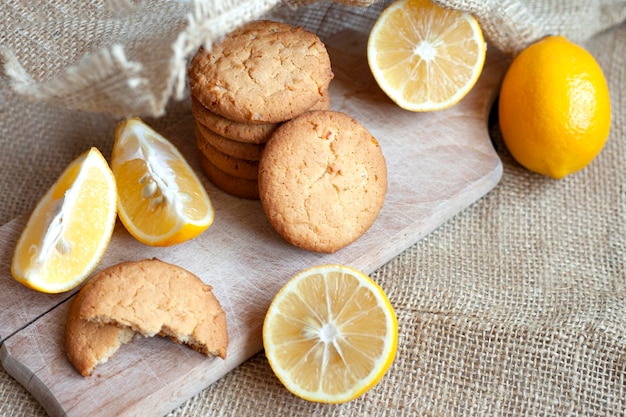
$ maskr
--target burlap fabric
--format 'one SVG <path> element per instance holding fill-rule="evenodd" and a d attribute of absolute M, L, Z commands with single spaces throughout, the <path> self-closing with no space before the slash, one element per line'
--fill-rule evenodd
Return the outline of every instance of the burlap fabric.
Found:
<path fill-rule="evenodd" d="M 322 405 L 301 401 L 284 390 L 273 375 L 262 352 L 172 412 L 172 416 L 220 415 L 437 416 L 519 416 L 540 415 L 619 416 L 626 411 L 626 28 L 625 1 L 438 1 L 475 12 L 492 43 L 511 53 L 545 33 L 563 33 L 584 44 L 598 59 L 609 81 L 613 108 L 612 130 L 605 148 L 596 160 L 583 171 L 559 181 L 529 173 L 512 160 L 500 138 L 496 117 L 491 127 L 495 147 L 505 166 L 502 181 L 492 192 L 372 274 L 387 292 L 399 318 L 399 346 L 395 363 L 379 385 L 359 399 L 345 405 Z M 96 146 L 109 155 L 117 116 L 128 112 L 156 116 L 147 121 L 162 130 L 189 112 L 188 101 L 175 99 L 186 95 L 179 74 L 172 76 L 171 56 L 178 54 L 161 50 L 191 25 L 186 2 L 155 2 L 109 1 L 104 9 L 98 3 L 66 0 L 55 5 L 5 2 L 0 6 L 1 44 L 18 90 L 11 89 L 7 75 L 0 86 L 0 224 L 29 211 L 68 162 L 88 146 Z M 211 16 L 214 34 L 269 11 L 322 32 L 331 32 L 344 25 L 369 26 L 384 5 L 354 8 L 324 2 L 305 7 L 279 6 L 273 1 L 231 1 L 195 12 Z M 97 86 L 99 74 L 91 74 L 65 94 L 58 90 L 89 53 L 114 55 L 120 52 L 139 71 L 137 85 L 128 82 L 122 70 L 110 72 L 109 85 Z M 45 416 L 45 412 L 25 390 L 2 370 L 0 374 L 0 416 Z M 81 13 L 78 27 L 56 19 Z M 90 108 L 69 99 L 83 94 L 93 100 Z M 142 78 L 144 70 L 161 61 L 161 68 Z M 88 15 L 109 19 L 94 26 Z M 144 50 L 155 38 L 162 49 Z M 143 37 L 136 37 L 135 25 L 142 25 Z M 201 44 L 212 40 L 203 32 Z M 141 5 L 147 14 L 135 11 Z M 24 19 L 36 23 L 24 26 Z M 140 93 L 144 101 L 134 102 Z"/>

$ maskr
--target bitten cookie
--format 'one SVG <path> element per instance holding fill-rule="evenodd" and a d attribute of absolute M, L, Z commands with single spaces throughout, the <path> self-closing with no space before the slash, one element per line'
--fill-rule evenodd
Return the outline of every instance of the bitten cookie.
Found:
<path fill-rule="evenodd" d="M 322 99 L 333 76 L 329 55 L 324 45 L 316 35 L 301 28 L 274 21 L 262 20 L 251 22 L 227 35 L 223 40 L 213 45 L 211 51 L 199 50 L 191 61 L 188 71 L 191 94 L 209 110 L 231 120 L 246 123 L 276 123 L 291 119 L 309 109 Z"/>
<path fill-rule="evenodd" d="M 66 351 L 68 358 L 78 372 L 83 376 L 90 376 L 98 365 L 105 363 L 122 345 L 133 340 L 137 333 L 131 329 L 119 327 L 113 324 L 103 325 L 80 319 L 79 312 L 86 291 L 81 290 L 74 298 L 69 308 L 65 331 Z M 89 286 L 88 282 L 85 287 Z"/>
<path fill-rule="evenodd" d="M 271 224 L 286 240 L 296 246 L 313 251 L 331 253 L 355 241 L 372 225 L 383 205 L 387 187 L 387 172 L 385 159 L 377 141 L 359 122 L 343 113 L 332 111 L 315 111 L 304 114 L 280 126 L 267 144 L 259 166 L 259 193 L 263 208 Z"/>
<path fill-rule="evenodd" d="M 124 262 L 110 267 L 97 274 L 86 283 L 73 302 L 68 315 L 66 330 L 66 348 L 69 359 L 82 375 L 90 375 L 95 367 L 109 359 L 123 343 L 130 341 L 135 333 L 148 337 L 158 335 L 167 336 L 177 343 L 183 343 L 208 356 L 226 357 L 228 338 L 225 314 L 209 285 L 204 284 L 198 277 L 183 268 L 161 261 L 155 258 L 136 262 Z"/>

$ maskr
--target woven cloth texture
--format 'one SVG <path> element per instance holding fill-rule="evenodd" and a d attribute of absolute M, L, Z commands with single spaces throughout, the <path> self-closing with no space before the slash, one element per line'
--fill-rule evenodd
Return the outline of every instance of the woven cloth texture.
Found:
<path fill-rule="evenodd" d="M 605 72 L 611 93 L 613 117 L 610 136 L 601 154 L 584 170 L 558 181 L 528 172 L 512 159 L 501 139 L 495 116 L 490 127 L 494 145 L 504 165 L 503 179 L 491 192 L 372 274 L 388 294 L 399 320 L 399 344 L 395 363 L 377 386 L 359 399 L 339 406 L 303 402 L 287 392 L 274 376 L 262 352 L 171 412 L 168 416 L 411 416 L 418 415 L 441 416 L 620 416 L 626 409 L 626 129 L 626 45 L 625 2 L 594 1 L 437 1 L 472 12 L 478 17 L 490 42 L 513 54 L 529 42 L 548 33 L 561 33 L 576 39 L 596 57 Z M 132 110 L 158 129 L 166 129 L 191 111 L 178 73 L 172 78 L 171 53 L 166 47 L 190 26 L 190 9 L 202 3 L 109 1 L 105 2 L 66 0 L 62 2 L 9 2 L 0 4 L 0 45 L 14 75 L 3 75 L 0 90 L 0 225 L 29 211 L 66 165 L 87 146 L 95 146 L 110 155 L 114 128 L 119 116 Z M 215 25 L 213 35 L 267 13 L 329 35 L 346 26 L 368 28 L 385 4 L 357 7 L 328 2 L 277 6 L 278 1 L 217 1 L 218 6 L 197 11 Z M 44 410 L 27 391 L 0 368 L 0 416 L 46 416 Z M 89 59 L 111 60 L 138 69 L 136 89 L 124 80 L 126 70 L 111 68 L 83 79 L 64 94 L 51 93 Z M 186 52 L 176 58 L 184 61 L 189 50 L 213 39 L 203 32 L 199 39 L 185 43 Z M 24 91 L 34 84 L 35 95 Z"/>
<path fill-rule="evenodd" d="M 210 47 L 212 42 L 241 24 L 275 10 L 283 2 L 279 0 L 222 0 L 218 2 L 207 0 L 178 1 L 118 0 L 97 1 L 67 0 L 56 2 L 45 0 L 9 0 L 0 5 L 0 20 L 4 26 L 0 53 L 14 89 L 27 98 L 84 111 L 106 112 L 119 116 L 162 116 L 170 99 L 179 99 L 185 95 L 186 62 L 201 44 Z M 574 41 L 580 42 L 624 19 L 626 12 L 625 1 L 609 0 L 563 0 L 555 1 L 487 0 L 435 0 L 442 5 L 473 13 L 481 23 L 487 38 L 503 51 L 516 52 L 531 42 L 547 34 L 564 34 Z M 379 9 L 362 7 L 376 2 L 372 0 L 342 0 L 340 4 L 359 5 L 371 18 Z M 319 29 L 325 31 L 331 28 L 327 23 L 355 25 L 345 19 L 334 19 L 330 16 Z M 293 10 L 313 0 L 292 0 L 285 3 Z M 320 10 L 329 10 L 326 4 Z"/>

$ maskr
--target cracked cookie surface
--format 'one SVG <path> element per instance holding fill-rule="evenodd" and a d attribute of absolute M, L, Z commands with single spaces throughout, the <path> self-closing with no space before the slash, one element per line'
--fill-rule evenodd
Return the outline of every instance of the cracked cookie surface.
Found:
<path fill-rule="evenodd" d="M 314 111 L 306 113 L 280 126 L 267 144 L 259 165 L 259 193 L 263 208 L 271 224 L 286 240 L 296 246 L 313 251 L 331 253 L 355 241 L 373 224 L 383 205 L 387 187 L 387 167 L 381 148 L 375 138 L 357 121 L 344 113 L 333 111 Z"/>
<path fill-rule="evenodd" d="M 193 58 L 188 69 L 191 94 L 209 110 L 231 120 L 244 123 L 276 123 L 291 119 L 309 109 L 322 99 L 333 76 L 329 55 L 324 45 L 316 35 L 301 28 L 274 21 L 262 20 L 251 22 L 232 32 L 219 42 L 214 44 L 209 52 L 201 48 Z"/>

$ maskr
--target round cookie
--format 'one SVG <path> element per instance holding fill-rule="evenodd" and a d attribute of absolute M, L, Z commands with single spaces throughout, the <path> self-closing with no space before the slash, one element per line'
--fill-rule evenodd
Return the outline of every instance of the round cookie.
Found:
<path fill-rule="evenodd" d="M 219 169 L 213 164 L 201 153 L 198 156 L 200 161 L 201 167 L 208 179 L 217 187 L 223 191 L 234 196 L 252 200 L 259 200 L 259 195 L 258 182 L 253 180 L 244 179 L 235 177 Z"/>
<path fill-rule="evenodd" d="M 260 20 L 251 22 L 232 32 L 219 42 L 215 43 L 210 51 L 200 49 L 193 58 L 188 69 L 190 91 L 206 108 L 230 120 L 246 123 L 276 123 L 291 119 L 309 109 L 322 98 L 333 76 L 329 55 L 324 45 L 316 35 L 299 27 L 267 20 Z"/>
<path fill-rule="evenodd" d="M 215 167 L 235 177 L 250 180 L 257 181 L 258 177 L 258 161 L 254 161 L 236 158 L 221 152 L 207 141 L 202 139 L 198 139 L 201 135 L 196 132 L 196 143 L 199 150 Z"/>
<path fill-rule="evenodd" d="M 215 133 L 230 139 L 246 143 L 258 144 L 265 143 L 276 129 L 280 123 L 256 124 L 236 122 L 225 118 L 211 111 L 202 105 L 196 98 L 192 96 L 191 103 L 192 113 L 197 123 L 201 124 Z"/>
<path fill-rule="evenodd" d="M 253 161 L 259 161 L 261 158 L 265 144 L 259 144 L 245 143 L 232 140 L 217 134 L 204 126 L 196 122 L 196 140 L 202 142 L 207 142 L 211 145 L 216 148 L 224 154 L 232 156 L 236 158 Z"/>
<path fill-rule="evenodd" d="M 377 141 L 361 124 L 344 113 L 332 111 L 310 111 L 280 126 L 267 144 L 259 166 L 259 195 L 264 210 L 272 226 L 291 244 L 311 251 L 332 253 L 356 240 L 372 225 L 383 205 L 387 187 L 387 172 L 385 159 Z"/>
<path fill-rule="evenodd" d="M 211 111 L 205 107 L 193 96 L 191 98 L 191 107 L 195 120 L 215 133 L 230 139 L 241 142 L 259 144 L 267 142 L 280 123 L 257 124 L 236 122 L 225 118 Z M 327 90 L 323 95 L 322 99 L 313 106 L 310 110 L 327 110 L 330 105 L 330 96 Z"/>

